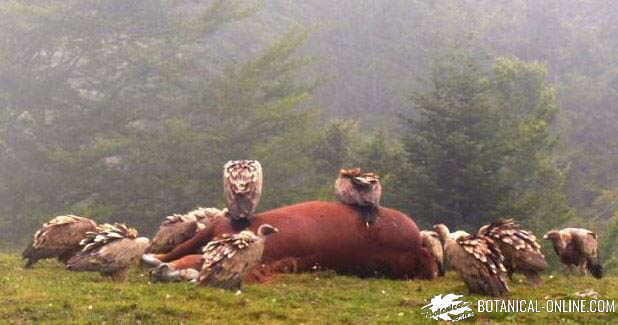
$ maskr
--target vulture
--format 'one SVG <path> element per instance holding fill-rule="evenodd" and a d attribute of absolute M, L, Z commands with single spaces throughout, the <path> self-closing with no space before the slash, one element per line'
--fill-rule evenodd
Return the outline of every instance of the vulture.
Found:
<path fill-rule="evenodd" d="M 166 217 L 161 224 L 158 231 L 152 240 L 150 245 L 146 252 L 154 254 L 162 254 L 167 253 L 180 244 L 193 237 L 195 233 L 203 229 L 215 218 L 226 216 L 227 210 L 221 210 L 214 208 L 198 208 L 184 215 L 176 214 Z"/>
<path fill-rule="evenodd" d="M 56 257 L 60 261 L 65 264 L 74 255 L 81 250 L 80 241 L 86 237 L 86 233 L 95 230 L 97 226 L 96 222 L 88 218 L 70 215 L 58 216 L 46 223 L 36 232 L 30 245 L 26 248 L 22 254 L 22 258 L 27 260 L 25 267 L 30 268 L 40 259 L 52 258 Z"/>
<path fill-rule="evenodd" d="M 264 249 L 265 236 L 278 232 L 278 229 L 268 224 L 262 224 L 257 230 L 257 235 L 249 230 L 244 230 L 236 234 L 224 234 L 220 237 L 208 243 L 203 249 L 204 264 L 197 280 L 200 285 L 233 290 L 241 290 L 242 280 L 248 272 L 260 262 Z"/>
<path fill-rule="evenodd" d="M 544 235 L 543 239 L 551 240 L 555 251 L 559 257 L 562 263 L 566 265 L 569 270 L 574 266 L 578 268 L 585 275 L 586 269 L 596 278 L 602 278 L 603 274 L 603 269 L 598 254 L 598 243 L 596 233 L 586 229 L 578 228 L 566 228 L 561 230 L 553 230 Z"/>
<path fill-rule="evenodd" d="M 449 234 L 448 228 L 442 224 L 434 226 L 434 230 L 439 234 L 444 245 L 444 250 L 449 266 L 457 271 L 466 284 L 470 292 L 473 293 L 499 297 L 507 294 L 509 290 L 505 277 L 507 271 L 503 263 L 504 258 L 498 246 L 492 238 L 486 236 L 472 235 L 467 235 L 463 232 Z"/>
<path fill-rule="evenodd" d="M 108 224 L 104 224 L 100 226 L 94 231 L 86 233 L 86 238 L 79 242 L 83 249 L 68 261 L 67 269 L 74 271 L 95 271 L 100 273 L 105 276 L 110 276 L 115 280 L 125 280 L 130 266 L 138 261 L 149 245 L 149 240 L 144 237 L 137 238 L 137 231 L 123 224 L 115 223 L 114 225 Z"/>
<path fill-rule="evenodd" d="M 528 280 L 533 286 L 537 286 L 541 284 L 541 280 L 539 273 L 545 270 L 548 266 L 544 256 L 541 251 L 535 236 L 531 232 L 519 229 L 521 227 L 511 219 L 502 219 L 487 225 L 482 226 L 478 231 L 478 235 L 492 238 L 498 246 L 504 257 L 504 266 L 506 267 L 508 275 L 511 280 L 513 272 L 519 272 L 525 275 Z"/>
<path fill-rule="evenodd" d="M 224 165 L 223 180 L 225 197 L 228 210 L 228 217 L 235 223 L 246 227 L 254 216 L 256 208 L 260 201 L 262 190 L 262 168 L 259 162 L 255 160 L 240 160 L 236 161 L 229 161 Z"/>
<path fill-rule="evenodd" d="M 438 275 L 443 277 L 445 273 L 444 258 L 444 250 L 443 245 L 437 232 L 425 230 L 420 232 L 421 236 L 422 244 L 431 254 L 435 260 L 438 267 Z"/>
<path fill-rule="evenodd" d="M 335 182 L 335 195 L 338 200 L 343 203 L 354 207 L 359 210 L 364 222 L 368 226 L 374 222 L 377 217 L 380 204 L 380 200 L 382 192 L 379 176 L 373 173 L 361 173 L 361 168 L 354 168 L 352 169 L 343 169 L 339 171 L 339 176 Z"/>

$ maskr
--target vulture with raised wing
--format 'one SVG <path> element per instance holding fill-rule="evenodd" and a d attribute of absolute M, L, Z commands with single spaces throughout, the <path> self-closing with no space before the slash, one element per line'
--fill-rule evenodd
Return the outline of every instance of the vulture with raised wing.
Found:
<path fill-rule="evenodd" d="M 233 290 L 240 290 L 242 285 L 242 280 L 248 272 L 260 262 L 264 248 L 265 236 L 278 232 L 278 229 L 268 224 L 262 224 L 257 230 L 257 235 L 248 229 L 236 234 L 224 234 L 220 237 L 208 243 L 204 248 L 204 263 L 198 278 L 199 284 L 207 286 Z"/>
<path fill-rule="evenodd" d="M 127 276 L 129 268 L 132 264 L 136 264 L 149 245 L 149 240 L 144 237 L 137 237 L 138 233 L 135 229 L 129 228 L 123 224 L 115 223 L 114 225 L 108 224 L 101 225 L 94 231 L 86 233 L 87 237 L 81 241 L 82 250 L 68 261 L 67 269 L 74 271 L 88 271 L 99 272 L 105 276 L 110 276 L 115 280 L 125 280 Z"/>
<path fill-rule="evenodd" d="M 56 258 L 64 264 L 81 249 L 80 245 L 80 241 L 86 237 L 86 233 L 95 230 L 97 226 L 96 222 L 88 218 L 70 215 L 56 217 L 44 224 L 35 234 L 32 241 L 22 254 L 22 258 L 27 260 L 25 266 L 27 268 L 31 268 L 39 259 Z"/>
<path fill-rule="evenodd" d="M 229 161 L 224 166 L 223 178 L 224 190 L 228 211 L 228 217 L 234 222 L 246 226 L 249 224 L 255 213 L 256 207 L 258 206 L 261 196 L 263 179 L 262 172 L 262 168 L 259 162 L 255 160 L 239 160 L 237 161 Z"/>
<path fill-rule="evenodd" d="M 600 262 L 598 251 L 598 242 L 596 233 L 586 229 L 578 228 L 567 228 L 560 230 L 553 230 L 544 235 L 544 239 L 552 241 L 554 249 L 563 264 L 570 270 L 573 266 L 578 268 L 584 275 L 587 269 L 594 278 L 602 278 L 603 274 L 603 268 Z"/>
<path fill-rule="evenodd" d="M 472 235 L 465 235 L 464 231 L 455 236 L 452 235 L 444 224 L 434 226 L 434 230 L 441 236 L 441 238 L 444 243 L 445 254 L 449 267 L 455 269 L 466 284 L 470 292 L 480 294 L 492 296 L 502 296 L 508 293 L 509 289 L 505 277 L 507 271 L 503 263 L 504 258 L 498 246 L 492 238 L 486 236 Z"/>
<path fill-rule="evenodd" d="M 382 190 L 379 176 L 373 173 L 361 173 L 361 168 L 355 168 L 351 169 L 340 169 L 339 176 L 335 182 L 335 196 L 341 202 L 356 208 L 362 216 L 363 221 L 368 226 L 374 222 L 378 215 Z"/>
<path fill-rule="evenodd" d="M 177 214 L 166 217 L 160 226 L 158 231 L 152 240 L 150 246 L 147 250 L 147 253 L 158 254 L 162 254 L 167 253 L 177 246 L 193 237 L 195 233 L 203 229 L 216 218 L 225 217 L 227 209 L 221 210 L 214 208 L 201 208 L 201 207 L 183 215 Z"/>
<path fill-rule="evenodd" d="M 498 246 L 504 257 L 504 266 L 506 267 L 508 275 L 510 279 L 515 271 L 524 274 L 528 280 L 532 285 L 537 286 L 542 283 L 539 273 L 545 270 L 548 266 L 544 256 L 541 251 L 535 236 L 530 231 L 522 230 L 519 225 L 511 219 L 502 219 L 487 225 L 482 226 L 478 231 L 478 235 L 492 238 Z"/>
<path fill-rule="evenodd" d="M 442 242 L 437 232 L 425 230 L 420 232 L 421 234 L 422 245 L 430 252 L 436 262 L 438 266 L 438 276 L 444 276 L 445 272 L 444 257 L 444 250 Z"/>

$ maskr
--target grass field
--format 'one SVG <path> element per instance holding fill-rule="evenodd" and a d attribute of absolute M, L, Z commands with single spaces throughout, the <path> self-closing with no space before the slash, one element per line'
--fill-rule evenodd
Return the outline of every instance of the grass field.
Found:
<path fill-rule="evenodd" d="M 48 324 L 83 323 L 200 324 L 205 323 L 230 324 L 253 323 L 278 324 L 294 323 L 317 324 L 335 323 L 352 324 L 433 324 L 438 322 L 424 318 L 421 308 L 434 295 L 452 293 L 467 293 L 464 285 L 453 273 L 434 281 L 399 281 L 380 279 L 363 279 L 336 275 L 331 272 L 280 275 L 268 284 L 246 286 L 243 294 L 237 295 L 217 289 L 196 287 L 190 283 L 149 284 L 146 270 L 134 269 L 126 283 L 115 283 L 94 273 L 76 273 L 65 271 L 62 265 L 54 260 L 42 261 L 30 270 L 21 269 L 22 263 L 17 255 L 0 254 L 0 323 L 41 323 Z M 535 290 L 522 283 L 512 283 L 510 298 L 537 299 L 544 304 L 544 299 L 582 299 L 574 296 L 575 292 L 591 288 L 599 293 L 602 299 L 618 300 L 618 277 L 609 277 L 599 280 L 588 277 L 568 277 L 557 275 L 551 279 L 545 275 L 545 284 Z M 484 323 L 594 323 L 601 324 L 618 323 L 618 313 L 477 313 L 473 318 L 459 323 L 479 322 Z M 475 303 L 479 297 L 466 295 L 463 300 Z"/>

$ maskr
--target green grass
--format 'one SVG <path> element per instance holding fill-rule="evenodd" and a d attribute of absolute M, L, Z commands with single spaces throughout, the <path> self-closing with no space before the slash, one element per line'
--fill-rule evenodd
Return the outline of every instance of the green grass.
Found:
<path fill-rule="evenodd" d="M 41 261 L 31 270 L 23 270 L 21 260 L 15 255 L 0 254 L 0 323 L 41 323 L 50 324 L 83 323 L 201 324 L 206 323 L 229 324 L 252 323 L 283 324 L 293 323 L 318 324 L 334 323 L 353 324 L 433 324 L 437 322 L 425 318 L 420 309 L 433 295 L 450 293 L 467 293 L 464 285 L 453 273 L 434 281 L 399 281 L 380 279 L 364 279 L 336 275 L 332 272 L 279 275 L 271 283 L 246 286 L 243 294 L 237 295 L 217 289 L 197 287 L 189 283 L 149 284 L 146 270 L 134 269 L 126 283 L 115 283 L 94 273 L 76 273 L 65 271 L 62 265 L 55 261 Z M 617 277 L 609 277 L 599 280 L 588 277 L 568 277 L 557 275 L 552 279 L 544 276 L 545 284 L 539 288 L 533 289 L 522 283 L 512 283 L 510 298 L 533 299 L 575 299 L 574 292 L 591 288 L 601 294 L 601 298 L 618 300 Z M 517 313 L 478 313 L 473 319 L 458 323 L 464 324 L 475 321 L 486 323 L 618 323 L 618 313 L 600 314 L 572 313 L 543 313 L 535 314 Z M 464 300 L 475 303 L 479 297 L 466 294 Z"/>

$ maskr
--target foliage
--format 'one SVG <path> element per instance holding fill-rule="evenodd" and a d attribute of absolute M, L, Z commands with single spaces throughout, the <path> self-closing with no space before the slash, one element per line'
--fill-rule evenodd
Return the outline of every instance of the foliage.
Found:
<path fill-rule="evenodd" d="M 404 119 L 407 127 L 404 143 L 410 162 L 410 176 L 402 181 L 402 187 L 409 189 L 410 211 L 421 219 L 437 223 L 446 220 L 452 225 L 467 225 L 477 227 L 498 217 L 511 217 L 541 226 L 555 225 L 568 216 L 569 210 L 562 191 L 562 174 L 555 164 L 554 151 L 556 140 L 551 130 L 551 124 L 558 111 L 552 88 L 545 81 L 546 74 L 543 65 L 502 58 L 497 59 L 491 68 L 487 67 L 490 63 L 468 55 L 455 53 L 444 57 L 436 62 L 428 91 L 416 94 L 412 99 L 416 115 Z"/>

